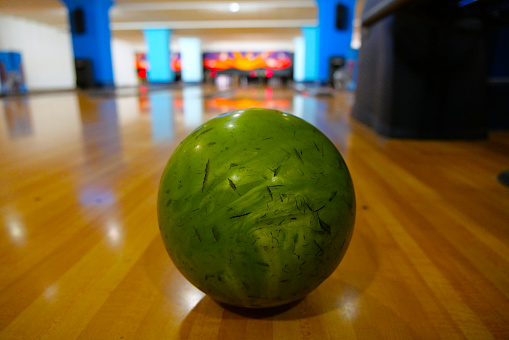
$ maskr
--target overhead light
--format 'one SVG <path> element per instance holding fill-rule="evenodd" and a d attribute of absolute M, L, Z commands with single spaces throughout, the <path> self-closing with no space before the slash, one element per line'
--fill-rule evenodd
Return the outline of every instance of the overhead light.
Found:
<path fill-rule="evenodd" d="M 229 10 L 232 12 L 238 12 L 240 8 L 240 5 L 238 3 L 234 2 L 229 5 Z"/>

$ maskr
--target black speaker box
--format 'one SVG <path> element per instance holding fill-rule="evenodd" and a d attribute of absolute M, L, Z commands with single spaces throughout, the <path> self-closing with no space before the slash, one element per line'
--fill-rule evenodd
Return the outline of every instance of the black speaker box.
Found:
<path fill-rule="evenodd" d="M 347 7 L 343 5 L 340 4 L 336 6 L 336 29 L 341 30 L 346 30 L 347 28 Z"/>
<path fill-rule="evenodd" d="M 81 9 L 76 9 L 72 11 L 71 19 L 72 17 L 72 28 L 75 34 L 81 34 L 85 32 L 85 28 L 84 11 Z"/>

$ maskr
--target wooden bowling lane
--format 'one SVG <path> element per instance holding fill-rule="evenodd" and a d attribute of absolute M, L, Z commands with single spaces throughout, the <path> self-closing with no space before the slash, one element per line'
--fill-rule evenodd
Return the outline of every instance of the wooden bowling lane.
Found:
<path fill-rule="evenodd" d="M 509 189 L 496 182 L 497 173 L 509 168 L 509 133 L 494 132 L 487 141 L 423 141 L 389 140 L 376 136 L 369 129 L 350 120 L 349 111 L 354 99 L 351 93 L 337 93 L 331 97 L 314 97 L 282 88 L 243 88 L 219 92 L 212 87 L 192 87 L 139 94 L 134 90 L 114 96 L 70 92 L 0 99 L 0 339 L 343 339 L 437 339 L 442 338 L 509 339 Z M 357 196 L 357 221 L 352 243 L 342 263 L 330 278 L 301 302 L 275 309 L 250 311 L 219 305 L 189 284 L 176 270 L 165 251 L 158 232 L 155 206 L 157 185 L 166 162 L 177 144 L 200 123 L 222 112 L 253 106 L 269 107 L 292 112 L 313 123 L 332 139 L 344 156 L 352 174 Z"/>

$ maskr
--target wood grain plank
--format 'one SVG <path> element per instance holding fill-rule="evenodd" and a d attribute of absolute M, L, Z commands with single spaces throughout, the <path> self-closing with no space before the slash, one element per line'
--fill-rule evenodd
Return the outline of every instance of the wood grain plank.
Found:
<path fill-rule="evenodd" d="M 428 141 L 394 140 L 379 137 L 368 128 L 348 118 L 353 94 L 344 92 L 321 98 L 307 97 L 306 116 L 332 140 L 344 156 L 354 181 L 357 203 L 356 227 L 350 247 L 338 269 L 306 298 L 288 306 L 266 310 L 245 310 L 218 304 L 188 283 L 173 265 L 158 233 L 156 209 L 157 186 L 166 162 L 180 141 L 194 128 L 186 123 L 181 88 L 156 93 L 173 102 L 170 131 L 155 133 L 157 115 L 142 101 L 152 99 L 131 95 L 115 97 L 68 93 L 0 99 L 0 338 L 47 339 L 379 339 L 387 338 L 446 339 L 459 338 L 506 339 L 509 335 L 509 189 L 496 181 L 497 174 L 509 167 L 509 132 L 495 132 L 485 141 Z M 272 88 L 272 100 L 267 100 L 264 87 L 236 88 L 225 95 L 206 85 L 196 92 L 204 102 L 203 121 L 221 113 L 212 105 L 215 97 L 232 107 L 244 108 L 247 98 L 288 111 L 299 111 L 297 94 L 286 88 Z"/>

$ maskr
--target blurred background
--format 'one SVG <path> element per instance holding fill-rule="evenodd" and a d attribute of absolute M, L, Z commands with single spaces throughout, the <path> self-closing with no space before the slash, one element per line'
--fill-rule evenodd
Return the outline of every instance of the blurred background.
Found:
<path fill-rule="evenodd" d="M 70 0 L 3 0 L 0 5 L 0 74 L 2 95 L 73 89 L 116 89 L 137 87 L 142 95 L 154 87 L 208 84 L 222 90 L 232 87 L 255 85 L 284 86 L 318 95 L 329 95 L 331 90 L 356 91 L 357 104 L 353 107 L 353 117 L 386 136 L 420 138 L 486 138 L 488 130 L 509 128 L 508 108 L 509 51 L 508 4 L 499 0 L 412 0 L 380 0 L 218 1 L 178 1 L 96 0 L 92 1 Z"/>
<path fill-rule="evenodd" d="M 100 86 L 133 86 L 145 83 L 200 82 L 214 83 L 218 85 L 273 81 L 277 82 L 318 80 L 317 72 L 319 51 L 316 44 L 319 29 L 318 8 L 314 0 L 284 1 L 150 1 L 60 1 L 56 0 L 24 1 L 5 0 L 0 4 L 1 16 L 0 50 L 17 52 L 21 55 L 24 74 L 24 85 L 28 90 L 63 89 L 75 87 L 76 81 L 81 88 Z M 355 51 L 360 45 L 358 16 L 365 1 L 336 3 L 333 9 L 341 16 L 333 29 L 342 34 L 342 45 L 334 51 L 343 66 L 347 59 L 355 60 Z M 331 20 L 337 14 L 324 12 Z M 191 58 L 182 63 L 186 55 Z M 4 84 L 3 93 L 9 91 Z"/>
<path fill-rule="evenodd" d="M 0 338 L 10 339 L 122 339 L 284 339 L 392 339 L 509 338 L 509 195 L 509 108 L 509 2 L 501 0 L 217 0 L 0 0 Z M 204 122 L 220 114 L 250 107 L 277 109 L 299 116 L 320 129 L 339 149 L 353 178 L 357 203 L 356 225 L 351 245 L 337 271 L 303 301 L 277 313 L 244 315 L 219 305 L 188 283 L 171 263 L 159 235 L 156 206 L 159 181 L 172 152 L 186 136 Z"/>

